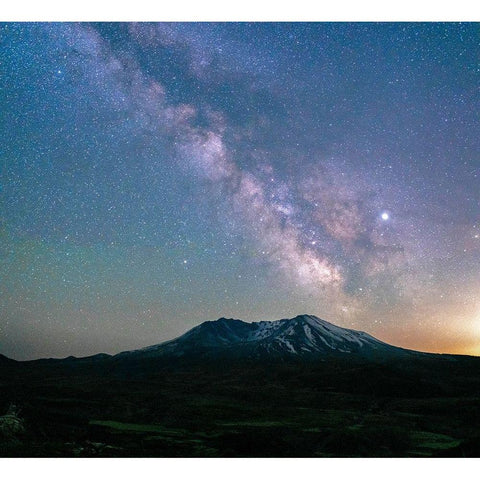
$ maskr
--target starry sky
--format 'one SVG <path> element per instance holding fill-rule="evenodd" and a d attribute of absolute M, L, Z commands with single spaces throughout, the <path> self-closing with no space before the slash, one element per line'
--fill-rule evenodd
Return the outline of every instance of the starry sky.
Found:
<path fill-rule="evenodd" d="M 18 359 L 113 353 L 154 344 L 177 336 L 201 322 L 223 316 L 252 321 L 281 319 L 308 312 L 343 327 L 363 330 L 394 345 L 426 351 L 480 354 L 480 131 L 479 127 L 480 33 L 477 23 L 2 23 L 0 29 L 0 353 Z"/>

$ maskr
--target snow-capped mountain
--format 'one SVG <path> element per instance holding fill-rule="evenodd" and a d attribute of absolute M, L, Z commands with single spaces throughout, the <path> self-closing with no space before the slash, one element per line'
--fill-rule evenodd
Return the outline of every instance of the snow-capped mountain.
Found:
<path fill-rule="evenodd" d="M 170 356 L 179 357 L 195 355 L 204 356 L 226 355 L 236 357 L 247 357 L 256 358 L 265 356 L 272 357 L 297 357 L 358 355 L 368 357 L 383 355 L 396 355 L 405 354 L 410 351 L 386 344 L 363 332 L 339 327 L 311 315 L 300 315 L 291 319 L 287 319 L 249 323 L 239 320 L 221 318 L 215 321 L 204 322 L 176 339 L 134 351 L 122 352 L 116 358 L 132 356 L 149 357 L 157 357 Z"/>

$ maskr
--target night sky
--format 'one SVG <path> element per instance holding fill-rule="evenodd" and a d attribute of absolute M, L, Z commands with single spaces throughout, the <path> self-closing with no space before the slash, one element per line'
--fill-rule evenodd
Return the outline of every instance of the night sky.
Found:
<path fill-rule="evenodd" d="M 425 351 L 480 354 L 480 25 L 470 23 L 217 23 L 143 24 L 5 23 L 0 25 L 0 158 L 1 162 L 0 245 L 0 353 L 17 359 L 119 352 L 165 341 L 204 321 L 224 316 L 251 321 L 281 319 L 308 312 L 343 327 L 363 330 L 391 344 Z"/>

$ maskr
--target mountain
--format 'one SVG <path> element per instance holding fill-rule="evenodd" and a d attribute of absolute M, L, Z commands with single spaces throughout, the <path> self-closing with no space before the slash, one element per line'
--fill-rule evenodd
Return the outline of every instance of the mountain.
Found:
<path fill-rule="evenodd" d="M 192 357 L 205 358 L 218 356 L 240 358 L 313 358 L 335 356 L 358 356 L 367 358 L 415 355 L 425 355 L 418 352 L 414 352 L 390 345 L 379 340 L 364 332 L 339 327 L 312 315 L 300 315 L 291 319 L 248 323 L 240 320 L 221 318 L 215 321 L 207 321 L 192 329 L 176 339 L 138 350 L 123 352 L 113 357 L 115 359 L 167 357 Z"/>
<path fill-rule="evenodd" d="M 364 332 L 340 327 L 312 315 L 299 315 L 293 318 L 274 321 L 264 321 L 248 323 L 241 320 L 221 318 L 214 321 L 206 321 L 174 339 L 137 350 L 125 351 L 112 356 L 104 353 L 80 358 L 71 356 L 63 359 L 50 358 L 23 362 L 17 362 L 0 355 L 0 365 L 13 364 L 59 364 L 76 366 L 124 363 L 130 361 L 162 359 L 166 361 L 175 360 L 195 361 L 200 360 L 214 360 L 218 358 L 262 360 L 343 358 L 352 359 L 382 360 L 406 358 L 428 358 L 441 357 L 450 360 L 457 356 L 449 355 L 429 354 L 401 348 L 383 342 Z"/>

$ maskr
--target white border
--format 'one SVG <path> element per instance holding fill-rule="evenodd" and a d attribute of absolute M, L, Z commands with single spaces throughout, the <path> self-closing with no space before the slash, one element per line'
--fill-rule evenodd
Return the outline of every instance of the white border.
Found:
<path fill-rule="evenodd" d="M 292 2 L 249 0 L 177 0 L 170 2 L 159 0 L 112 1 L 86 0 L 79 2 L 68 2 L 64 0 L 21 1 L 5 2 L 0 11 L 0 21 L 284 21 L 480 21 L 480 9 L 475 1 L 467 0 L 458 0 L 454 2 L 436 1 L 404 0 L 399 4 L 381 0 L 338 0 L 333 3 L 308 0 L 296 0 Z M 422 459 L 250 459 L 123 459 L 116 460 L 79 459 L 0 459 L 0 469 L 6 478 L 34 478 L 38 480 L 84 480 L 88 478 L 114 478 L 120 480 L 151 476 L 163 478 L 194 478 L 200 480 L 245 480 L 249 478 L 272 478 L 278 480 L 321 476 L 375 480 L 384 478 L 395 479 L 430 477 L 436 480 L 448 480 L 479 469 L 480 459 L 446 459 L 442 460 Z"/>
<path fill-rule="evenodd" d="M 172 1 L 160 0 L 83 0 L 79 2 L 70 2 L 63 0 L 20 0 L 13 2 L 4 2 L 0 11 L 0 20 L 5 21 L 235 21 L 480 21 L 480 9 L 474 0 L 458 0 L 454 2 L 442 0 L 406 0 L 392 2 L 387 0 L 338 0 L 334 1 L 316 0 L 296 0 L 292 2 L 283 0 L 176 0 Z"/>
<path fill-rule="evenodd" d="M 130 480 L 134 478 L 194 479 L 199 480 L 237 480 L 260 479 L 291 480 L 301 478 L 334 478 L 338 480 L 348 478 L 375 480 L 404 480 L 408 478 L 418 479 L 428 477 L 437 480 L 449 480 L 467 475 L 478 470 L 480 459 L 298 459 L 183 459 L 10 459 L 0 459 L 0 467 L 6 478 L 34 478 L 38 480 L 83 480 L 87 479 L 112 478 L 116 480 Z"/>

